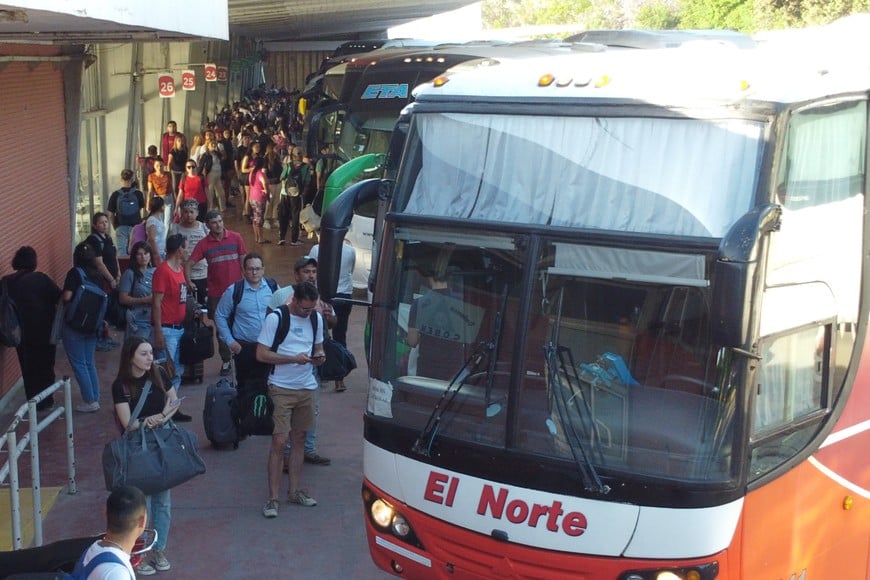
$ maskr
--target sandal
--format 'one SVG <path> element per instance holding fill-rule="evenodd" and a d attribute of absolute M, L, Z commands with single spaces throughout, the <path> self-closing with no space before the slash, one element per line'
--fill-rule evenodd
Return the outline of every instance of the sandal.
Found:
<path fill-rule="evenodd" d="M 342 392 L 346 391 L 347 388 L 343 381 L 339 380 L 335 382 L 335 386 L 334 388 L 336 392 Z"/>

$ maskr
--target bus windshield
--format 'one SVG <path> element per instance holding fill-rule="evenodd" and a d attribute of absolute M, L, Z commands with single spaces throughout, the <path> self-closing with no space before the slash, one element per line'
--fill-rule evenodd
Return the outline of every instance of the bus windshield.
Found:
<path fill-rule="evenodd" d="M 371 153 L 386 153 L 389 145 L 390 138 L 395 122 L 395 116 L 389 117 L 362 115 L 349 113 L 343 120 L 340 130 L 336 151 L 342 162 L 345 162 L 360 156 Z"/>
<path fill-rule="evenodd" d="M 765 122 L 740 118 L 634 117 L 572 117 L 419 112 L 414 115 L 402 183 L 394 209 L 411 214 L 492 221 L 711 238 L 723 237 L 733 223 L 753 206 L 764 138 Z M 663 171 L 662 167 L 681 167 L 682 171 Z M 544 160 L 531 164 L 528 159 Z"/>
<path fill-rule="evenodd" d="M 621 472 L 705 483 L 731 479 L 734 403 L 740 399 L 729 379 L 731 363 L 710 339 L 709 288 L 703 279 L 703 256 L 609 249 L 540 238 L 538 244 L 451 227 L 443 230 L 429 226 L 395 228 L 390 272 L 381 278 L 376 303 L 390 305 L 379 310 L 381 334 L 373 358 L 369 414 L 418 433 L 413 452 L 429 454 L 435 446 L 457 441 L 543 456 L 575 465 L 585 479 Z M 633 262 L 645 274 L 601 278 L 594 264 Z M 541 249 L 531 256 L 528 247 Z"/>

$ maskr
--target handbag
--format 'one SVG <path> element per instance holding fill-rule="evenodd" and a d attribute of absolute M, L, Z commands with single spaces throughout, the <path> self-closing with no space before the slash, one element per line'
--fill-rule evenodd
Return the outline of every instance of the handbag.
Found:
<path fill-rule="evenodd" d="M 311 204 L 307 204 L 300 212 L 300 223 L 307 233 L 311 233 L 316 232 L 320 227 L 321 217 L 315 212 L 313 207 Z"/>
<path fill-rule="evenodd" d="M 342 344 L 336 340 L 330 337 L 323 340 L 323 347 L 326 359 L 323 364 L 318 367 L 318 372 L 320 379 L 325 381 L 336 380 L 343 380 L 357 365 L 354 355 Z"/>
<path fill-rule="evenodd" d="M 186 329 L 180 340 L 180 362 L 183 364 L 195 364 L 201 362 L 214 356 L 214 329 L 210 326 L 204 325 L 199 319 L 195 319 L 190 328 Z"/>
<path fill-rule="evenodd" d="M 198 452 L 195 434 L 170 422 L 158 429 L 145 429 L 144 422 L 136 432 L 128 430 L 138 417 L 152 384 L 147 381 L 124 434 L 106 444 L 103 451 L 102 464 L 106 489 L 110 491 L 120 486 L 130 485 L 138 488 L 146 495 L 152 495 L 172 488 L 206 471 L 205 464 Z"/>

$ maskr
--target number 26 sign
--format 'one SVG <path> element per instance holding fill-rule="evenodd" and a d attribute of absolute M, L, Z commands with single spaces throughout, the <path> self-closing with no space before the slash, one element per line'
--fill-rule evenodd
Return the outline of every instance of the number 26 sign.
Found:
<path fill-rule="evenodd" d="M 174 78 L 170 75 L 160 75 L 158 78 L 158 90 L 160 98 L 170 98 L 175 96 L 175 85 Z"/>

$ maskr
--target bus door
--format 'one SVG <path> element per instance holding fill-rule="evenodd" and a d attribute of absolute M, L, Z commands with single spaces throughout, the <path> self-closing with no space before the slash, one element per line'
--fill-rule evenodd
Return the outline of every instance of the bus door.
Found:
<path fill-rule="evenodd" d="M 845 533 L 842 509 L 830 509 L 832 517 L 801 517 L 802 509 L 842 503 L 842 490 L 811 469 L 812 478 L 796 476 L 795 460 L 827 425 L 840 394 L 853 353 L 861 287 L 867 116 L 867 101 L 854 99 L 810 105 L 792 112 L 777 157 L 773 201 L 781 206 L 781 227 L 770 235 L 758 320 L 757 365 L 748 400 L 749 442 L 746 523 L 743 539 L 743 577 L 786 577 L 804 574 L 811 578 L 814 565 L 817 570 L 836 570 L 838 554 L 865 552 L 862 562 L 867 560 L 868 543 L 858 534 Z M 753 546 L 764 546 L 763 553 L 753 553 Z M 774 528 L 779 542 L 770 539 Z"/>

